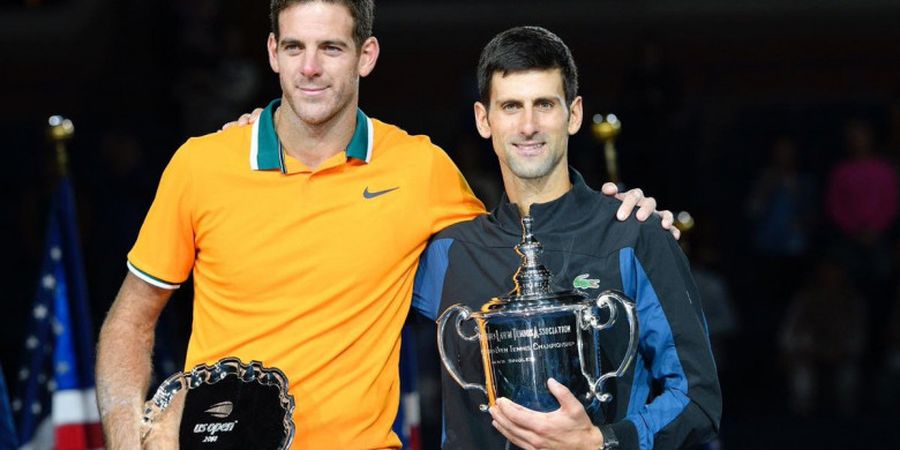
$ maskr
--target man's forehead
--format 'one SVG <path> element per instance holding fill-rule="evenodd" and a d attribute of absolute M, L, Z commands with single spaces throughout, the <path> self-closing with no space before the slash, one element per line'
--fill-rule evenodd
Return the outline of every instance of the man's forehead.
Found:
<path fill-rule="evenodd" d="M 354 20 L 350 11 L 344 4 L 337 2 L 311 1 L 293 4 L 279 13 L 279 33 L 282 39 L 304 40 L 312 38 L 322 40 L 353 39 Z"/>
<path fill-rule="evenodd" d="M 514 96 L 545 97 L 552 96 L 561 97 L 565 96 L 562 72 L 558 67 L 549 69 L 532 69 L 506 72 L 496 71 L 492 74 L 491 85 L 491 97 L 496 100 L 500 97 Z"/>

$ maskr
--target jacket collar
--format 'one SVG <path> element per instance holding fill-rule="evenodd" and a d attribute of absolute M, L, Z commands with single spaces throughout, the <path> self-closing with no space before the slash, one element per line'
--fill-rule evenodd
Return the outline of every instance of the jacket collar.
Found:
<path fill-rule="evenodd" d="M 562 228 L 571 223 L 582 220 L 584 214 L 597 192 L 586 185 L 582 176 L 574 169 L 569 166 L 569 174 L 572 188 L 562 196 L 554 200 L 544 203 L 533 204 L 530 209 L 530 214 L 534 219 L 534 232 L 549 231 Z M 498 222 L 502 228 L 520 235 L 521 231 L 521 216 L 517 205 L 510 202 L 505 191 L 498 205 L 492 212 L 492 218 Z"/>

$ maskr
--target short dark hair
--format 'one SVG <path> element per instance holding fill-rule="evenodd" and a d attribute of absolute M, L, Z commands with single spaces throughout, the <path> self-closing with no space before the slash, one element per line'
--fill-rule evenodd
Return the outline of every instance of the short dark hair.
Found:
<path fill-rule="evenodd" d="M 574 101 L 578 90 L 578 74 L 571 51 L 559 37 L 545 28 L 534 26 L 520 26 L 502 32 L 494 37 L 484 48 L 479 59 L 477 72 L 480 100 L 485 106 L 489 106 L 492 76 L 498 72 L 503 75 L 536 69 L 540 70 L 561 69 L 567 107 Z"/>
<path fill-rule="evenodd" d="M 279 16 L 281 12 L 293 5 L 318 1 L 325 3 L 339 4 L 348 8 L 354 21 L 354 28 L 353 37 L 358 49 L 362 47 L 363 42 L 372 35 L 373 31 L 374 13 L 374 0 L 272 0 L 270 7 L 270 17 L 272 32 L 277 40 L 280 36 L 279 31 Z"/>

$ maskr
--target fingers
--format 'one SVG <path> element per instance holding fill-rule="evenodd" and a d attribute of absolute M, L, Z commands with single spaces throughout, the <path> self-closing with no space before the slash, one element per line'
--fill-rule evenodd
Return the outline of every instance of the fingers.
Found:
<path fill-rule="evenodd" d="M 643 192 L 639 188 L 635 188 L 623 193 L 614 195 L 616 198 L 622 201 L 622 203 L 617 212 L 617 220 L 623 221 L 629 217 L 640 200 L 644 198 Z"/>
<path fill-rule="evenodd" d="M 661 224 L 664 229 L 669 230 L 673 229 L 674 219 L 674 215 L 671 211 L 667 210 L 657 212 L 660 216 L 661 220 Z"/>
<path fill-rule="evenodd" d="M 560 404 L 560 409 L 547 413 L 538 412 L 516 404 L 505 398 L 498 399 L 490 411 L 493 418 L 493 426 L 511 442 L 524 449 L 543 449 L 598 448 L 602 443 L 602 439 L 596 439 L 592 436 L 598 432 L 591 422 L 590 418 L 581 403 L 567 387 L 551 378 L 548 382 L 548 388 Z"/>
<path fill-rule="evenodd" d="M 656 211 L 657 203 L 654 197 L 645 197 L 638 202 L 639 209 L 636 215 L 637 220 L 643 222 L 648 218 Z"/>
<path fill-rule="evenodd" d="M 499 398 L 491 411 L 496 410 L 500 413 L 500 417 L 506 419 L 508 427 L 515 429 L 532 430 L 540 430 L 545 424 L 545 418 L 546 414 L 531 410 L 523 406 L 517 404 L 506 398 Z"/>
<path fill-rule="evenodd" d="M 234 126 L 244 126 L 255 123 L 259 118 L 263 110 L 262 108 L 255 108 L 251 113 L 247 113 L 243 114 L 235 121 L 229 122 L 223 125 L 220 131 L 228 129 Z"/>
<path fill-rule="evenodd" d="M 613 195 L 622 202 L 617 211 L 616 217 L 620 221 L 626 220 L 631 214 L 636 206 L 640 208 L 635 215 L 637 220 L 642 222 L 647 220 L 654 213 L 658 213 L 661 218 L 661 223 L 663 228 L 669 230 L 676 240 L 680 239 L 681 232 L 677 227 L 673 226 L 674 222 L 674 215 L 668 210 L 660 211 L 656 211 L 657 203 L 654 197 L 645 197 L 641 189 L 637 188 L 632 189 L 623 193 L 615 193 L 616 189 L 615 185 L 611 183 L 605 183 L 603 186 L 603 193 L 607 195 Z"/>
<path fill-rule="evenodd" d="M 258 119 L 263 111 L 263 109 L 261 108 L 257 108 L 252 111 L 252 112 L 249 117 L 247 123 L 250 124 L 255 123 Z"/>
<path fill-rule="evenodd" d="M 601 190 L 602 193 L 608 196 L 613 196 L 618 193 L 618 187 L 615 183 L 609 182 L 607 182 L 602 185 Z"/>
<path fill-rule="evenodd" d="M 500 398 L 490 410 L 493 419 L 492 424 L 496 429 L 514 444 L 524 449 L 533 448 L 530 444 L 538 437 L 530 428 L 524 427 L 511 417 L 517 415 L 519 409 L 525 409 L 520 406 L 515 404 L 507 399 Z"/>
<path fill-rule="evenodd" d="M 244 126 L 250 123 L 251 114 L 244 113 L 235 121 L 229 122 L 223 125 L 220 131 L 226 130 L 234 126 Z"/>
<path fill-rule="evenodd" d="M 538 428 L 544 424 L 544 413 L 537 412 L 517 404 L 506 398 L 499 398 L 494 406 L 513 424 L 518 427 L 533 430 Z"/>
<path fill-rule="evenodd" d="M 505 437 L 508 441 L 516 446 L 516 448 L 520 448 L 524 450 L 529 450 L 537 448 L 530 444 L 529 436 L 533 435 L 518 429 L 509 429 L 496 420 L 492 421 L 492 426 Z"/>
<path fill-rule="evenodd" d="M 547 383 L 550 391 L 554 396 L 560 405 L 560 409 L 564 412 L 579 411 L 583 409 L 582 405 L 566 386 L 560 383 L 551 377 Z"/>
<path fill-rule="evenodd" d="M 662 227 L 670 232 L 676 240 L 680 239 L 681 232 L 678 228 L 674 226 L 674 215 L 671 211 L 667 210 L 657 212 L 661 219 L 661 223 Z"/>
<path fill-rule="evenodd" d="M 523 429 L 516 427 L 504 417 L 495 417 L 492 422 L 492 426 L 512 443 L 516 445 L 517 447 L 525 449 L 531 448 L 529 444 L 530 440 L 534 437 L 533 433 Z"/>
<path fill-rule="evenodd" d="M 219 131 L 223 131 L 235 126 L 239 125 L 239 121 L 233 121 L 224 124 Z"/>

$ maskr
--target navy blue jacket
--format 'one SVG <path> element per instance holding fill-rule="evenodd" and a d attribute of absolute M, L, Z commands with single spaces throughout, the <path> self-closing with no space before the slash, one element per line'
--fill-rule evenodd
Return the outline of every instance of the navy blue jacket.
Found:
<path fill-rule="evenodd" d="M 573 189 L 557 200 L 532 206 L 530 212 L 534 220 L 534 235 L 544 245 L 543 263 L 553 272 L 556 291 L 577 288 L 592 297 L 607 289 L 619 289 L 636 302 L 640 334 L 639 349 L 635 361 L 623 378 L 606 383 L 615 398 L 590 416 L 595 424 L 610 424 L 624 449 L 674 449 L 708 441 L 717 435 L 721 412 L 721 394 L 699 297 L 684 253 L 670 234 L 661 228 L 658 217 L 642 223 L 632 217 L 622 223 L 614 217 L 620 202 L 590 189 L 576 171 L 572 170 Z M 463 303 L 476 311 L 492 297 L 503 295 L 513 288 L 512 277 L 521 260 L 513 249 L 521 238 L 520 213 L 505 197 L 491 214 L 447 228 L 433 238 L 422 257 L 415 281 L 413 308 L 433 320 L 452 304 Z M 444 431 L 442 436 L 444 449 L 504 449 L 507 441 L 491 425 L 490 415 L 477 410 L 486 400 L 480 391 L 464 391 L 442 370 Z M 445 330 L 448 354 L 457 356 L 462 375 L 469 382 L 484 383 L 484 375 L 478 344 L 457 337 L 454 326 Z M 614 370 L 624 355 L 628 336 L 627 321 L 620 320 L 601 341 L 604 371 Z"/>

